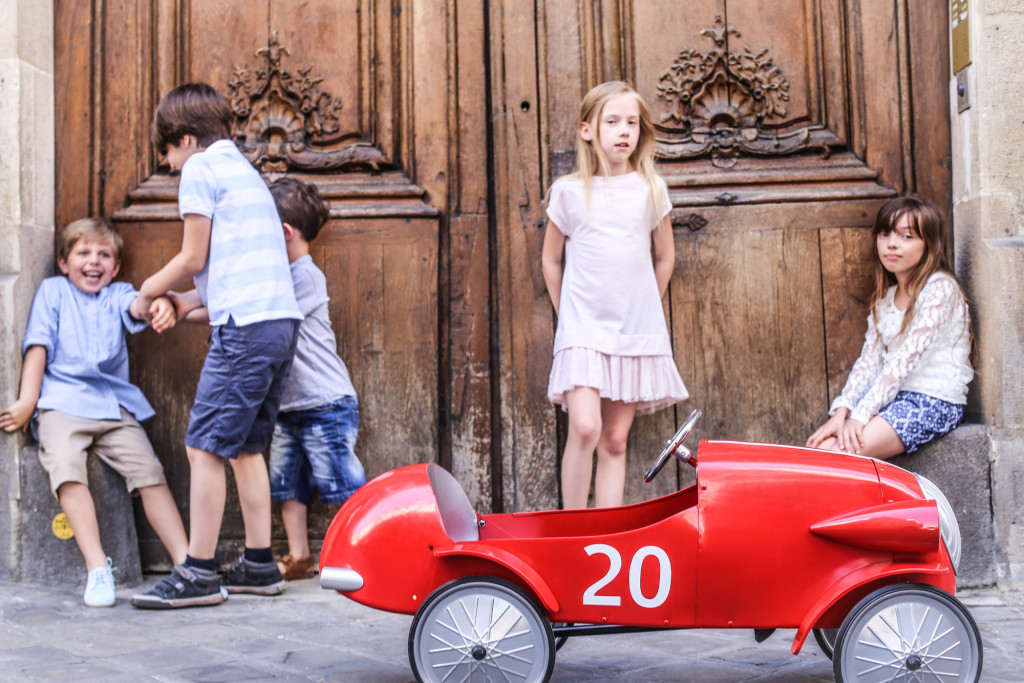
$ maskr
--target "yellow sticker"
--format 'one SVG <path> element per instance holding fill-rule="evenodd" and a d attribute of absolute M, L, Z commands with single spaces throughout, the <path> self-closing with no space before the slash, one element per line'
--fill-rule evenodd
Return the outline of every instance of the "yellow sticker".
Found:
<path fill-rule="evenodd" d="M 71 539 L 74 535 L 73 531 L 65 514 L 63 512 L 56 515 L 52 522 L 52 530 L 55 536 L 60 539 L 65 540 Z"/>

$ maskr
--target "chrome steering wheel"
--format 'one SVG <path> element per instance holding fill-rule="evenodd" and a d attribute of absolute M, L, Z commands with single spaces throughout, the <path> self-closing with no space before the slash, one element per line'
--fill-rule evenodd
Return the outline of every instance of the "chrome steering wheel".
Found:
<path fill-rule="evenodd" d="M 695 409 L 675 434 L 667 443 L 665 447 L 653 465 L 645 475 L 645 482 L 650 483 L 660 472 L 671 456 L 675 455 L 681 462 L 696 466 L 696 460 L 691 452 L 683 443 L 702 414 L 701 409 Z"/>

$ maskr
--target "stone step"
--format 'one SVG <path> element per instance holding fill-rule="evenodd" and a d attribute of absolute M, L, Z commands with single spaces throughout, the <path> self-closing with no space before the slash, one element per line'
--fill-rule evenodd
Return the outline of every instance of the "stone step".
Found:
<path fill-rule="evenodd" d="M 963 424 L 950 433 L 921 447 L 912 454 L 903 454 L 891 459 L 892 463 L 928 478 L 941 489 L 954 509 L 962 537 L 962 557 L 957 578 L 958 588 L 984 587 L 995 584 L 996 548 L 992 513 L 990 443 L 988 428 L 981 424 Z"/>

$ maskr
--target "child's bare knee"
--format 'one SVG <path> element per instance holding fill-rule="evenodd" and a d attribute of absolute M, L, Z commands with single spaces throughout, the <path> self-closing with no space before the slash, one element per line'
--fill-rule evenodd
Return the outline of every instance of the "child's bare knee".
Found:
<path fill-rule="evenodd" d="M 570 438 L 574 437 L 579 441 L 596 443 L 601 434 L 601 421 L 599 416 L 585 415 L 574 415 L 570 412 L 569 425 Z"/>
<path fill-rule="evenodd" d="M 606 435 L 602 438 L 600 451 L 607 457 L 612 458 L 624 458 L 626 454 L 627 448 L 628 434 L 623 436 L 615 435 Z"/>

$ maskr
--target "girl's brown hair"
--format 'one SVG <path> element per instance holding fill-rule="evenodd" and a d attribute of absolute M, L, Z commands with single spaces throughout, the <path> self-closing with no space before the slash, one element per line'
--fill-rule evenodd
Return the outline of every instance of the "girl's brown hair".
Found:
<path fill-rule="evenodd" d="M 869 301 L 871 313 L 877 325 L 878 319 L 877 306 L 884 298 L 889 288 L 897 284 L 896 276 L 885 270 L 878 255 L 877 241 L 880 234 L 892 232 L 905 216 L 910 232 L 924 240 L 924 252 L 920 261 L 908 278 L 906 292 L 910 298 L 899 334 L 903 336 L 912 321 L 917 297 L 931 276 L 936 273 L 946 273 L 958 286 L 962 299 L 966 304 L 966 299 L 952 268 L 946 228 L 942 214 L 936 205 L 928 201 L 912 195 L 892 199 L 880 209 L 872 229 L 873 246 L 876 256 L 873 264 L 874 288 Z"/>

